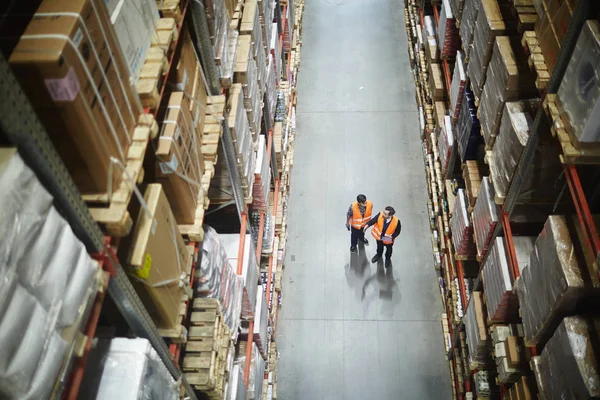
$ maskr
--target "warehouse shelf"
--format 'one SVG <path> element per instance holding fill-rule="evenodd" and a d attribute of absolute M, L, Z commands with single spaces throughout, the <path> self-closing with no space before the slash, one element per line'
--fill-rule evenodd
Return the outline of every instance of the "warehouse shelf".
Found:
<path fill-rule="evenodd" d="M 491 241 L 500 236 L 504 236 L 510 275 L 513 281 L 519 278 L 520 274 L 513 238 L 513 228 L 510 218 L 517 202 L 525 174 L 533 163 L 533 154 L 537 145 L 543 108 L 541 106 L 536 114 L 530 136 L 523 151 L 503 204 L 500 208 L 500 221 L 492 230 Z M 600 254 L 600 238 L 592 217 L 589 204 L 583 189 L 578 169 L 574 163 L 567 163 L 563 161 L 563 170 L 579 222 L 583 228 L 586 246 L 597 259 Z M 589 14 L 590 6 L 589 1 L 579 1 L 556 65 L 547 87 L 541 91 L 542 100 L 549 94 L 556 93 L 565 71 L 583 24 Z M 460 349 L 460 332 L 464 331 L 465 325 L 462 319 L 456 325 L 452 323 L 451 310 L 445 302 L 445 297 L 443 296 L 450 331 L 451 341 L 447 356 L 449 360 L 454 360 L 456 351 Z M 459 281 L 459 295 L 466 311 L 472 299 L 467 300 L 464 282 L 464 270 L 462 260 L 457 260 L 456 274 Z M 482 270 L 491 252 L 489 246 L 478 259 L 479 269 L 473 290 L 480 290 L 482 286 Z M 424 10 L 419 8 L 417 17 L 410 8 L 407 14 L 407 31 L 411 40 L 411 28 L 408 23 L 416 19 L 422 30 L 424 23 Z M 449 60 L 441 60 L 447 94 L 449 94 L 451 80 Z M 436 152 L 435 138 L 429 139 L 430 129 L 424 125 L 426 153 Z M 450 280 L 454 280 L 451 263 L 442 261 L 443 268 L 448 268 Z M 438 6 L 433 5 L 432 12 L 437 25 L 439 18 Z M 508 385 L 499 385 L 502 398 L 508 393 Z M 445 188 L 440 186 L 440 198 L 446 199 Z M 456 363 L 453 379 L 456 385 L 460 378 L 456 376 Z M 532 354 L 536 355 L 539 349 L 529 348 Z M 469 393 L 470 389 L 465 381 L 465 391 Z M 450 289 L 451 282 L 446 282 L 446 290 Z M 413 58 L 418 64 L 418 53 Z M 407 8 L 415 6 L 413 1 L 410 7 L 407 3 Z M 462 397 L 457 391 L 458 399 Z M 433 169 L 433 165 L 426 164 Z M 409 53 L 413 56 L 409 47 Z"/>

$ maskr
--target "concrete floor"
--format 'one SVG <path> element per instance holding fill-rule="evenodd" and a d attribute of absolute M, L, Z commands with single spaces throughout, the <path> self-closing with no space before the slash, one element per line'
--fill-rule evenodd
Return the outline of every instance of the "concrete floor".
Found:
<path fill-rule="evenodd" d="M 285 400 L 451 399 L 448 367 L 445 361 L 440 319 L 442 309 L 432 255 L 426 210 L 426 187 L 412 77 L 409 69 L 402 0 L 306 0 L 303 30 L 303 43 L 298 92 L 297 135 L 289 214 L 289 237 L 284 275 L 283 302 L 278 324 L 277 341 L 281 355 L 278 366 L 278 398 Z M 394 247 L 393 267 L 387 271 L 370 263 L 375 249 L 370 232 L 371 245 L 350 256 L 349 247 L 350 236 L 344 225 L 347 208 L 361 191 L 373 201 L 377 212 L 387 205 L 394 206 L 402 223 L 402 232 Z"/>

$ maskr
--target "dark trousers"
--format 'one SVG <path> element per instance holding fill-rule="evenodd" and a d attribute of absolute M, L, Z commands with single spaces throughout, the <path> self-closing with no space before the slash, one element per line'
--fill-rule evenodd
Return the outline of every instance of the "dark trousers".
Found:
<path fill-rule="evenodd" d="M 386 253 L 385 257 L 387 258 L 391 258 L 392 254 L 392 252 L 393 244 L 384 244 L 383 241 L 379 240 L 377 242 L 377 250 L 376 254 L 381 257 L 383 254 L 384 245 L 386 249 Z"/>
<path fill-rule="evenodd" d="M 357 246 L 358 241 L 360 238 L 360 240 L 364 239 L 364 236 L 365 232 L 361 229 L 357 229 L 353 227 L 351 227 L 351 246 L 353 247 Z"/>

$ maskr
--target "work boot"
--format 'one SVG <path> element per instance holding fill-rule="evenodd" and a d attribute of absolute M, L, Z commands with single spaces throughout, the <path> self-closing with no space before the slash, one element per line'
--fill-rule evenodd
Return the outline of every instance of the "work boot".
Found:
<path fill-rule="evenodd" d="M 351 246 L 350 249 L 351 253 L 354 253 L 356 250 L 356 246 Z"/>
<path fill-rule="evenodd" d="M 391 265 L 391 258 L 386 258 L 385 261 L 385 267 L 386 269 L 390 267 Z"/>
<path fill-rule="evenodd" d="M 378 262 L 381 258 L 381 255 L 377 255 L 377 254 L 372 258 L 371 262 L 374 263 Z"/>
<path fill-rule="evenodd" d="M 365 238 L 361 239 L 361 240 L 364 244 L 364 245 L 368 246 L 369 244 L 368 240 Z"/>

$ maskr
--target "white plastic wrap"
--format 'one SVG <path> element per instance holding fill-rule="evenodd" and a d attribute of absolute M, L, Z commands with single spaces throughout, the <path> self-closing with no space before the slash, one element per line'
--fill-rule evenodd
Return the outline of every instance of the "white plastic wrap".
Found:
<path fill-rule="evenodd" d="M 448 176 L 453 172 L 456 158 L 456 148 L 454 139 L 453 126 L 451 117 L 447 115 L 444 118 L 444 124 L 439 133 L 438 142 L 440 161 L 443 175 Z"/>
<path fill-rule="evenodd" d="M 467 83 L 466 64 L 464 60 L 464 55 L 462 51 L 457 51 L 455 66 L 450 89 L 450 99 L 451 105 L 450 112 L 453 118 L 454 119 L 458 119 L 462 102 L 464 98 L 464 93 Z"/>
<path fill-rule="evenodd" d="M 600 142 L 600 24 L 595 20 L 587 20 L 583 27 L 568 65 L 567 70 L 559 88 L 558 93 L 561 104 L 565 111 L 574 134 L 581 143 Z"/>
<path fill-rule="evenodd" d="M 464 319 L 467 345 L 469 350 L 469 364 L 471 368 L 481 368 L 486 365 L 489 355 L 488 347 L 489 339 L 484 326 L 482 331 L 478 322 L 477 307 L 476 301 L 470 301 Z M 473 295 L 479 299 L 478 304 L 482 304 L 482 297 L 481 292 L 474 292 Z M 483 322 L 483 315 L 479 315 L 480 318 Z"/>
<path fill-rule="evenodd" d="M 79 394 L 78 399 L 85 400 L 91 399 L 100 400 L 150 400 L 154 399 L 167 400 L 179 400 L 179 387 L 148 340 L 139 338 L 135 339 L 115 338 L 111 340 L 95 340 L 92 347 Z"/>
<path fill-rule="evenodd" d="M 247 400 L 247 389 L 244 382 L 244 373 L 242 364 L 236 363 L 233 367 L 230 373 L 229 380 L 228 393 L 226 397 L 227 400 Z"/>
<path fill-rule="evenodd" d="M 499 220 L 498 208 L 494 200 L 494 191 L 493 187 L 490 183 L 488 177 L 483 177 L 481 183 L 479 194 L 472 213 L 474 230 L 477 248 L 477 255 L 482 258 L 487 249 L 494 229 Z"/>
<path fill-rule="evenodd" d="M 198 297 L 217 298 L 221 305 L 225 322 L 233 334 L 237 333 L 242 302 L 243 282 L 241 278 L 236 275 L 236 265 L 231 264 L 228 257 L 219 235 L 214 229 L 208 226 L 204 226 L 205 235 L 202 248 L 203 254 L 199 273 L 197 275 L 195 292 Z"/>
<path fill-rule="evenodd" d="M 497 237 L 490 245 L 490 254 L 487 258 L 482 271 L 482 278 L 487 304 L 488 316 L 489 320 L 495 323 L 502 323 L 515 322 L 518 318 L 518 300 L 513 290 L 512 281 L 507 254 L 503 237 Z"/>
<path fill-rule="evenodd" d="M 256 253 L 252 240 L 251 235 L 247 233 L 244 243 L 244 247 L 241 278 L 244 284 L 243 289 L 242 304 L 242 308 L 241 312 L 242 318 L 251 318 L 254 314 L 259 277 L 259 269 L 257 264 Z M 239 252 L 240 238 L 240 234 L 220 234 L 219 237 L 228 257 L 229 263 L 237 269 Z"/>
<path fill-rule="evenodd" d="M 456 255 L 461 256 L 471 256 L 475 254 L 476 250 L 472 238 L 473 228 L 469 218 L 467 204 L 466 195 L 464 189 L 459 189 L 456 196 L 455 206 L 451 218 L 451 227 L 453 244 L 455 249 Z"/>
<path fill-rule="evenodd" d="M 267 331 L 269 319 L 269 312 L 267 306 L 267 301 L 265 297 L 265 290 L 262 284 L 258 286 L 256 304 L 255 314 L 254 331 L 253 329 L 254 340 L 257 345 L 257 348 L 263 358 L 267 359 L 267 352 L 268 342 Z"/>
<path fill-rule="evenodd" d="M 75 236 L 70 227 L 52 205 L 52 199 L 14 149 L 0 149 L 0 205 L 0 279 L 0 336 L 3 340 L 3 346 L 0 352 L 0 399 L 37 399 L 49 397 L 65 358 L 72 347 L 73 334 L 66 334 L 62 339 L 63 329 L 74 325 L 84 313 L 94 290 L 93 286 L 99 265 L 88 255 L 84 246 Z"/>

